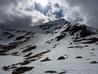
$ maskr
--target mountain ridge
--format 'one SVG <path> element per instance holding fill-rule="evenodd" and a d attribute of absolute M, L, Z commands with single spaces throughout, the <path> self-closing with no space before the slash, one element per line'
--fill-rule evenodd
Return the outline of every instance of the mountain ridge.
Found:
<path fill-rule="evenodd" d="M 71 23 L 63 19 L 58 20 L 49 22 L 39 25 L 31 27 L 23 27 L 21 30 L 21 27 L 17 28 L 13 27 L 2 27 L 0 30 L 0 62 L 1 60 L 0 69 L 1 67 L 0 72 L 2 74 L 30 74 L 28 73 L 35 74 L 52 74 L 50 73 L 59 74 L 77 74 L 77 72 L 81 73 L 82 74 L 89 74 L 90 71 L 87 69 L 89 69 L 93 72 L 90 74 L 97 74 L 98 71 L 96 69 L 98 68 L 97 65 L 98 61 L 97 59 L 98 53 L 97 55 L 98 49 L 97 51 L 98 45 L 98 33 L 93 29 L 85 25 L 84 25 L 77 23 L 73 25 L 71 25 Z M 89 67 L 87 67 L 81 65 L 85 64 Z M 76 69 L 79 67 L 80 70 Z M 3 62 L 4 60 L 8 60 L 4 62 Z M 82 69 L 86 69 L 84 70 L 82 72 Z M 96 66 L 93 65 L 94 63 Z M 68 67 L 64 66 L 67 65 Z M 90 66 L 92 65 L 95 67 Z M 14 61 L 15 59 L 16 61 L 16 62 Z M 70 69 L 74 68 L 73 69 L 73 70 Z M 87 70 L 89 71 L 84 71 Z M 10 59 L 12 60 L 9 60 Z M 7 62 L 8 61 L 10 62 Z M 73 66 L 75 67 L 72 67 Z"/>

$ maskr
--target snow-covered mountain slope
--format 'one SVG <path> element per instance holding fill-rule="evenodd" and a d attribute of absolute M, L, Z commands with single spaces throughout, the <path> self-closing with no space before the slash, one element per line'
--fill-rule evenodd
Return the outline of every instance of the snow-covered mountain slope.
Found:
<path fill-rule="evenodd" d="M 53 21 L 39 25 L 31 27 L 17 27 L 19 28 L 13 27 L 0 27 L 0 74 L 97 74 L 98 72 L 98 35 L 96 30 L 92 28 L 85 25 L 82 25 L 78 23 L 74 25 L 71 25 L 71 23 L 63 19 L 61 19 L 59 20 Z"/>

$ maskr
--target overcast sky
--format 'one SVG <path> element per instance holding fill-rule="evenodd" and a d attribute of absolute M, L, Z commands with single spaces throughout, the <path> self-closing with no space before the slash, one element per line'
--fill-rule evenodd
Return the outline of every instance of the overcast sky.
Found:
<path fill-rule="evenodd" d="M 24 25 L 28 26 L 31 25 L 37 25 L 50 20 L 54 20 L 62 18 L 64 18 L 70 21 L 74 21 L 73 22 L 78 18 L 80 19 L 79 22 L 83 23 L 87 23 L 85 24 L 90 25 L 96 28 L 98 28 L 98 20 L 97 22 L 98 16 L 98 7 L 97 9 L 98 5 L 98 0 L 49 0 L 47 5 L 45 6 L 41 5 L 41 4 L 36 2 L 36 0 L 0 0 L 0 25 L 17 25 L 15 26 Z"/>
<path fill-rule="evenodd" d="M 87 21 L 88 25 L 90 25 L 98 28 L 98 0 L 67 0 L 70 5 L 72 6 L 76 6 L 80 7 L 81 13 L 82 14 L 85 16 L 86 16 Z"/>

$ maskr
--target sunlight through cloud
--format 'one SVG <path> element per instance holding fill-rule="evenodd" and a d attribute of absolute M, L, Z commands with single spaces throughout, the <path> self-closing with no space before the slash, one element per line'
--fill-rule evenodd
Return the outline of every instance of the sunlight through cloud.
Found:
<path fill-rule="evenodd" d="M 36 0 L 34 1 L 44 7 L 48 5 L 49 1 L 50 0 Z"/>

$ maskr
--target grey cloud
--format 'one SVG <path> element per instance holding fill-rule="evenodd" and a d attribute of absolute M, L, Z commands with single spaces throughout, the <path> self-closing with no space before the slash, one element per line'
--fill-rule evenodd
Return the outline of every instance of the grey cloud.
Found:
<path fill-rule="evenodd" d="M 82 13 L 85 17 L 86 15 L 87 23 L 87 24 L 92 26 L 96 28 L 98 28 L 98 19 L 97 21 L 98 17 L 98 7 L 97 9 L 98 5 L 98 0 L 67 0 L 67 1 L 73 8 L 75 6 L 80 7 L 81 15 Z"/>
<path fill-rule="evenodd" d="M 59 19 L 60 18 L 68 16 L 66 17 L 71 18 L 71 20 L 79 18 L 81 18 L 78 20 L 83 21 L 86 20 L 88 25 L 90 25 L 94 27 L 98 28 L 98 23 L 97 18 L 98 20 L 98 7 L 97 9 L 98 5 L 98 0 L 53 0 L 55 1 L 50 0 L 52 1 L 49 6 L 45 9 L 41 8 L 43 9 L 38 8 L 42 6 L 37 5 L 34 9 L 34 5 L 32 4 L 31 3 L 31 7 L 29 3 L 27 5 L 27 1 L 29 0 L 20 0 L 22 1 L 18 0 L 0 0 L 0 23 L 5 23 L 7 25 L 27 25 L 34 24 L 34 25 L 42 23 L 48 19 L 51 20 Z M 21 12 L 18 11 L 16 7 L 17 7 L 18 3 L 19 3 L 23 2 L 24 4 L 25 5 L 21 4 L 20 10 Z M 74 8 L 77 7 L 79 8 L 79 11 Z M 29 13 L 27 14 L 23 13 L 25 12 Z M 84 17 L 84 20 L 83 19 Z"/>
<path fill-rule="evenodd" d="M 41 7 L 41 5 L 36 3 L 35 4 L 35 9 L 45 15 L 46 15 L 51 7 L 52 6 L 47 5 L 46 8 Z"/>
<path fill-rule="evenodd" d="M 31 16 L 29 16 L 19 13 L 17 9 L 16 8 L 18 4 L 20 1 L 18 0 L 0 0 L 0 25 L 4 25 L 11 26 L 11 25 L 14 26 L 19 26 L 24 25 L 22 26 L 30 25 L 32 23 L 32 19 Z"/>
<path fill-rule="evenodd" d="M 34 25 L 38 24 L 37 25 L 44 22 L 45 21 L 47 21 L 47 19 L 51 20 L 49 19 L 55 20 L 57 18 L 63 17 L 63 12 L 62 8 L 61 8 L 59 3 L 56 3 L 56 0 L 52 5 L 50 4 L 45 8 L 40 8 L 41 6 L 37 4 L 34 4 L 36 5 L 34 9 L 34 6 L 32 3 L 31 6 L 29 5 L 28 0 L 27 1 L 25 0 L 20 0 L 22 1 L 16 0 L 0 0 L 0 17 L 1 15 L 0 20 L 1 24 L 2 22 L 7 25 L 26 25 L 24 24 L 29 25 L 31 24 Z M 19 8 L 21 12 L 19 13 L 16 8 L 18 4 L 18 3 L 22 3 L 21 4 L 20 8 Z M 24 22 L 27 21 L 27 23 Z M 24 13 L 26 12 L 27 14 Z M 49 12 L 49 16 L 48 14 Z M 20 21 L 21 20 L 23 21 Z"/>
<path fill-rule="evenodd" d="M 0 25 L 11 26 L 27 26 L 31 24 L 32 24 L 31 18 L 29 16 L 19 17 L 14 17 L 13 15 L 12 20 L 10 19 L 12 18 L 8 19 L 7 19 L 2 23 Z"/>
<path fill-rule="evenodd" d="M 17 5 L 17 2 L 18 4 L 19 0 L 0 0 L 0 9 L 2 9 L 4 7 L 8 7 L 12 4 Z"/>

